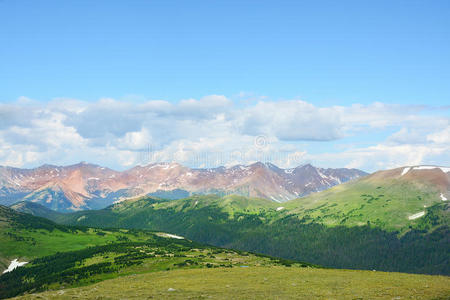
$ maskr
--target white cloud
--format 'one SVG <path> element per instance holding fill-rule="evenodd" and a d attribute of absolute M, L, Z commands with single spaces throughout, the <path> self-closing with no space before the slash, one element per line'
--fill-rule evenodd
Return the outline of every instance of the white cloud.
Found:
<path fill-rule="evenodd" d="M 145 149 L 152 142 L 152 138 L 147 128 L 143 128 L 139 131 L 127 132 L 123 138 L 118 139 L 118 148 L 119 148 L 123 147 L 127 149 L 136 150 Z"/>
<path fill-rule="evenodd" d="M 332 163 L 337 160 L 346 162 L 344 166 L 348 168 L 359 168 L 372 171 L 399 167 L 404 166 L 418 165 L 423 164 L 448 165 L 449 161 L 448 153 L 450 153 L 450 146 L 438 147 L 435 146 L 431 147 L 427 145 L 394 145 L 379 144 L 365 148 L 358 148 L 332 154 L 316 155 L 312 155 L 311 160 L 320 161 L 324 164 L 328 163 Z"/>
<path fill-rule="evenodd" d="M 187 99 L 174 103 L 162 100 L 128 102 L 111 99 L 101 99 L 95 102 L 80 101 L 75 99 L 58 99 L 47 102 L 39 102 L 24 98 L 10 104 L 0 104 L 0 164 L 31 167 L 44 163 L 67 164 L 84 160 L 116 168 L 122 168 L 154 161 L 176 161 L 194 166 L 227 165 L 261 160 L 270 161 L 284 167 L 291 167 L 306 162 L 326 167 L 354 167 L 371 170 L 423 163 L 450 164 L 450 131 L 449 118 L 424 106 L 406 106 L 377 103 L 362 105 L 319 107 L 301 100 L 276 101 L 258 100 L 241 106 L 222 95 L 212 95 L 198 99 Z M 364 140 L 365 146 L 349 146 L 338 151 L 338 143 L 347 139 Z M 370 142 L 373 134 L 384 135 L 388 138 Z"/>
<path fill-rule="evenodd" d="M 446 128 L 441 131 L 435 132 L 427 135 L 427 140 L 438 144 L 450 144 L 450 126 L 447 126 Z"/>
<path fill-rule="evenodd" d="M 259 102 L 255 105 L 247 108 L 242 112 L 242 132 L 246 134 L 255 135 L 263 134 L 276 136 L 279 140 L 294 141 L 298 140 L 321 141 L 327 141 L 337 139 L 343 137 L 341 119 L 337 111 L 332 108 L 319 108 L 309 103 L 298 100 L 296 101 L 270 102 Z"/>

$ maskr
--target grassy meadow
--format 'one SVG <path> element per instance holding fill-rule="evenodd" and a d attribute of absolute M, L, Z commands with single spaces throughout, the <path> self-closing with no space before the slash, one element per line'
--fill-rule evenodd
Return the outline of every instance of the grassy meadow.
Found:
<path fill-rule="evenodd" d="M 303 268 L 292 268 L 279 266 L 271 267 L 261 267 L 174 270 L 128 276 L 105 281 L 89 286 L 22 296 L 17 299 L 159 299 L 448 299 L 450 295 L 450 277 L 365 271 Z"/>

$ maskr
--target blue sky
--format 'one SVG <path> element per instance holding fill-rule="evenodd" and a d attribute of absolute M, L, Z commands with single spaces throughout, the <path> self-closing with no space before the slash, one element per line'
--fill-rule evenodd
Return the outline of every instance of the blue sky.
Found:
<path fill-rule="evenodd" d="M 160 151 L 173 154 L 183 148 L 210 151 L 242 149 L 246 152 L 257 136 L 262 135 L 270 142 L 272 152 L 285 148 L 294 153 L 305 153 L 299 161 L 308 161 L 325 166 L 352 166 L 371 170 L 411 163 L 450 164 L 449 151 L 450 57 L 450 1 L 40 1 L 2 0 L 0 4 L 0 94 L 0 140 L 0 164 L 31 166 L 46 162 L 62 164 L 85 160 L 123 168 L 139 161 L 131 159 L 120 161 L 117 157 L 136 156 L 136 137 L 140 146 L 151 144 Z M 211 116 L 207 122 L 223 123 L 215 135 L 172 132 L 169 139 L 163 132 L 174 122 L 184 129 L 190 121 L 194 132 L 206 124 L 206 119 L 195 114 L 182 117 L 178 111 L 184 107 L 183 100 Z M 56 122 L 72 141 L 80 141 L 69 156 L 52 136 L 51 122 Z M 82 128 L 83 114 L 90 110 L 100 115 L 88 114 L 107 124 L 102 139 L 85 134 L 99 126 L 92 121 L 92 128 Z M 110 104 L 133 116 L 120 121 L 102 120 Z M 158 108 L 137 120 L 133 111 L 147 104 Z M 36 128 L 49 137 L 46 145 L 23 136 L 36 134 Z M 258 110 L 273 109 L 268 115 L 280 119 L 269 126 L 261 121 L 270 122 Z M 29 109 L 33 122 L 23 122 L 23 112 L 16 117 L 11 113 Z M 283 107 L 301 115 L 283 120 Z M 381 163 L 374 165 L 367 156 L 373 152 Z M 368 115 L 356 121 L 352 113 Z M 155 124 L 147 121 L 156 114 L 159 120 Z M 123 147 L 128 133 L 130 147 Z M 413 157 L 403 158 L 415 148 Z M 167 108 L 163 115 L 158 104 Z M 307 122 L 319 124 L 313 129 Z"/>
<path fill-rule="evenodd" d="M 243 91 L 278 99 L 288 99 L 299 97 L 317 104 L 331 104 L 370 103 L 375 101 L 413 104 L 441 104 L 449 101 L 450 92 L 450 1 L 182 1 L 39 1 L 5 0 L 0 2 L 0 58 L 2 87 L 0 93 L 0 100 L 9 101 L 24 96 L 45 101 L 56 97 L 65 97 L 95 100 L 101 97 L 123 98 L 130 95 L 175 101 L 186 98 L 198 98 L 211 94 L 235 95 Z"/>

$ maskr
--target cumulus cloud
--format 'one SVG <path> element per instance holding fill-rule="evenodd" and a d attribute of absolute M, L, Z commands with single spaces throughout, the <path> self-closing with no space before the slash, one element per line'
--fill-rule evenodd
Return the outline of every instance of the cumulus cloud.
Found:
<path fill-rule="evenodd" d="M 343 136 L 341 119 L 337 111 L 332 108 L 319 108 L 309 103 L 299 100 L 297 101 L 269 102 L 259 102 L 254 106 L 245 109 L 242 115 L 242 132 L 246 134 L 255 135 L 265 134 L 276 136 L 279 140 L 294 141 L 300 140 L 315 141 L 328 141 L 338 139 Z"/>
<path fill-rule="evenodd" d="M 83 137 L 89 139 L 93 139 L 107 136 L 116 137 L 123 137 L 127 132 L 136 131 L 140 129 L 142 125 L 142 114 L 138 111 L 136 107 L 127 103 L 121 102 L 111 99 L 102 99 L 95 103 L 87 106 L 79 112 L 67 113 L 67 117 L 64 123 L 69 126 L 77 128 L 77 132 Z"/>
<path fill-rule="evenodd" d="M 323 165 L 332 164 L 337 160 L 343 162 L 343 166 L 349 168 L 358 168 L 371 171 L 400 167 L 401 166 L 409 166 L 425 164 L 440 165 L 448 165 L 449 161 L 448 153 L 450 153 L 450 145 L 441 146 L 419 145 L 409 145 L 411 144 L 397 145 L 377 144 L 364 148 L 356 148 L 343 151 L 339 153 L 327 153 L 319 155 L 310 155 L 309 159 L 313 161 L 320 161 Z"/>
<path fill-rule="evenodd" d="M 435 132 L 427 135 L 427 140 L 434 143 L 441 144 L 450 144 L 450 126 L 447 126 L 446 128 L 441 131 Z"/>
<path fill-rule="evenodd" d="M 157 100 L 130 102 L 108 99 L 89 102 L 72 99 L 56 99 L 46 102 L 39 102 L 24 98 L 8 104 L 0 104 L 0 164 L 22 167 L 32 167 L 44 163 L 68 164 L 83 160 L 121 169 L 137 164 L 143 164 L 159 161 L 176 161 L 195 167 L 227 165 L 257 161 L 270 161 L 283 167 L 291 167 L 307 162 L 326 167 L 356 167 L 370 171 L 384 168 L 423 163 L 450 164 L 450 131 L 449 118 L 441 114 L 450 108 L 440 108 L 438 115 L 434 109 L 423 106 L 392 105 L 383 103 L 360 105 L 319 107 L 303 100 L 270 101 L 265 99 L 237 104 L 223 95 L 211 95 L 198 99 L 187 99 L 176 102 Z M 341 146 L 346 139 L 366 141 L 364 146 Z M 373 134 L 387 136 L 382 140 L 370 141 Z"/>

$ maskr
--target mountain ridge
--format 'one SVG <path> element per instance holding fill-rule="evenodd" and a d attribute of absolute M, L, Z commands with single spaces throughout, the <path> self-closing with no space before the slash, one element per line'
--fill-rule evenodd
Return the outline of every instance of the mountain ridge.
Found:
<path fill-rule="evenodd" d="M 405 175 L 403 168 L 380 171 L 368 176 L 302 198 L 298 198 L 281 204 L 265 199 L 231 195 L 224 196 L 212 195 L 195 195 L 176 200 L 160 199 L 146 196 L 122 201 L 101 210 L 82 211 L 51 217 L 59 223 L 86 226 L 159 230 L 174 233 L 195 240 L 218 246 L 257 252 L 310 262 L 330 267 L 438 274 L 450 274 L 449 238 L 450 220 L 450 211 L 447 199 L 450 195 L 449 173 L 444 173 L 441 168 L 418 168 Z"/>
<path fill-rule="evenodd" d="M 191 168 L 175 163 L 155 163 L 144 166 L 137 166 L 121 172 L 97 165 L 82 162 L 74 165 L 64 166 L 56 166 L 47 164 L 33 169 L 24 169 L 8 167 L 0 167 L 0 204 L 9 205 L 22 200 L 37 202 L 51 209 L 64 212 L 86 209 L 99 209 L 121 200 L 132 197 L 148 195 L 156 195 L 163 198 L 168 194 L 175 199 L 194 194 L 208 194 L 212 193 L 220 195 L 234 194 L 269 199 L 276 202 L 283 202 L 331 187 L 338 184 L 359 178 L 368 174 L 360 170 L 340 168 L 341 169 L 318 168 L 309 164 L 301 165 L 295 168 L 285 169 L 280 168 L 270 163 L 257 162 L 249 165 L 237 165 L 233 166 L 202 169 Z"/>

